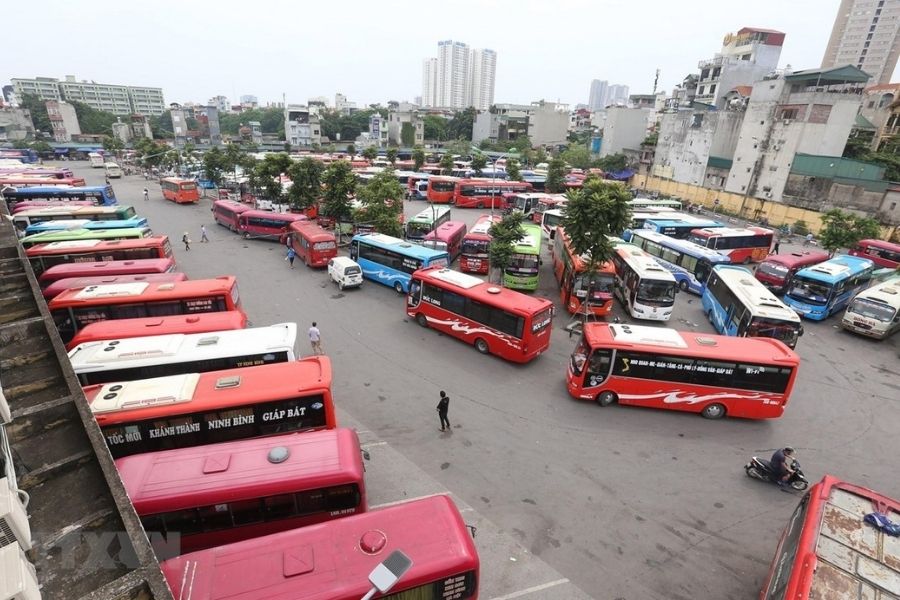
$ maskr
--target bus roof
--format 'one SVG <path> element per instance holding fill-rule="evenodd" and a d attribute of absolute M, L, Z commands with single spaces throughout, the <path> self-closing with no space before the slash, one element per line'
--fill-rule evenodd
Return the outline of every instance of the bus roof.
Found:
<path fill-rule="evenodd" d="M 531 315 L 552 306 L 552 302 L 545 298 L 536 297 L 492 284 L 472 275 L 449 269 L 437 267 L 430 267 L 416 271 L 416 275 L 424 281 L 435 280 L 447 285 L 466 290 L 466 295 L 483 303 L 502 306 L 509 311 L 525 315 Z"/>
<path fill-rule="evenodd" d="M 763 262 L 770 263 L 775 263 L 791 269 L 800 266 L 812 265 L 827 260 L 829 255 L 825 252 L 809 251 L 804 252 L 797 252 L 782 254 L 769 255 Z"/>
<path fill-rule="evenodd" d="M 65 215 L 100 214 L 115 214 L 126 211 L 133 210 L 130 206 L 117 205 L 113 206 L 109 205 L 103 206 L 75 205 L 68 202 L 55 204 L 51 206 L 45 206 L 30 208 L 15 212 L 13 217 L 35 217 Z"/>
<path fill-rule="evenodd" d="M 287 223 L 298 221 L 305 221 L 309 219 L 306 215 L 297 213 L 278 213 L 270 211 L 252 209 L 241 212 L 240 218 L 263 217 L 270 219 L 283 221 Z"/>
<path fill-rule="evenodd" d="M 122 239 L 126 237 L 147 237 L 142 235 L 150 231 L 148 227 L 133 227 L 129 228 L 109 229 L 88 229 L 84 228 L 74 229 L 52 230 L 29 235 L 19 241 L 24 245 L 46 243 L 50 243 L 54 241 L 71 241 L 117 239 Z"/>
<path fill-rule="evenodd" d="M 659 264 L 652 256 L 635 246 L 630 246 L 620 245 L 615 248 L 616 253 L 637 273 L 640 278 L 657 280 L 674 283 L 675 279 L 671 272 Z"/>
<path fill-rule="evenodd" d="M 460 230 L 465 230 L 467 226 L 463 221 L 447 221 L 427 234 L 424 239 L 427 240 L 431 240 L 435 239 L 444 240 L 449 239 Z"/>
<path fill-rule="evenodd" d="M 68 353 L 71 364 L 76 374 L 89 373 L 109 369 L 137 368 L 150 365 L 163 365 L 186 360 L 195 361 L 211 360 L 222 357 L 262 354 L 283 351 L 295 352 L 297 323 L 287 322 L 264 327 L 186 334 L 182 333 L 120 339 L 113 337 L 106 340 L 89 342 L 73 348 Z"/>
<path fill-rule="evenodd" d="M 105 192 L 111 189 L 109 185 L 95 186 L 87 186 L 69 187 L 57 185 L 44 185 L 21 188 L 17 188 L 12 190 L 5 190 L 4 194 L 10 196 L 20 196 L 24 197 L 33 196 L 42 196 L 48 193 L 58 193 L 63 196 L 70 195 L 75 195 L 79 196 L 91 193 Z"/>
<path fill-rule="evenodd" d="M 900 244 L 895 243 L 882 240 L 878 239 L 863 239 L 858 242 L 856 246 L 868 246 L 900 252 Z"/>
<path fill-rule="evenodd" d="M 712 249 L 704 247 L 689 241 L 685 240 L 676 239 L 658 232 L 644 229 L 635 229 L 631 231 L 634 236 L 645 238 L 666 247 L 681 251 L 694 257 L 707 259 L 712 263 L 727 263 L 731 261 L 729 257 Z"/>
<path fill-rule="evenodd" d="M 133 455 L 117 459 L 116 465 L 135 510 L 142 516 L 221 503 L 225 494 L 229 502 L 278 495 L 286 490 L 339 485 L 351 480 L 363 481 L 364 471 L 358 437 L 353 429 L 339 428 L 335 429 L 272 436 Z M 288 450 L 288 457 L 282 462 L 269 461 L 269 453 L 274 447 Z"/>
<path fill-rule="evenodd" d="M 186 183 L 196 183 L 195 180 L 191 179 L 175 177 L 166 177 L 159 180 L 162 182 L 168 182 L 177 184 Z"/>
<path fill-rule="evenodd" d="M 98 321 L 87 325 L 78 331 L 66 348 L 70 349 L 82 343 L 97 340 L 120 339 L 136 337 L 182 333 L 188 334 L 231 329 L 244 329 L 247 324 L 246 314 L 241 311 L 223 311 L 210 313 L 200 313 L 188 315 L 176 315 L 161 317 L 148 317 L 129 319 Z"/>
<path fill-rule="evenodd" d="M 704 237 L 737 237 L 774 234 L 773 230 L 760 227 L 737 228 L 723 227 L 715 227 L 713 228 L 699 228 L 692 231 L 692 234 Z"/>
<path fill-rule="evenodd" d="M 854 256 L 842 255 L 814 265 L 804 268 L 797 272 L 796 276 L 833 284 L 853 275 L 861 273 L 867 269 L 871 270 L 874 269 L 874 264 L 871 260 Z"/>
<path fill-rule="evenodd" d="M 123 298 L 149 300 L 163 300 L 171 298 L 181 298 L 187 296 L 199 296 L 215 294 L 229 294 L 236 285 L 236 278 L 232 276 L 221 276 L 215 278 L 156 284 L 144 282 L 91 286 L 67 290 L 48 303 L 51 310 L 64 306 L 86 306 L 107 304 L 113 298 Z"/>
<path fill-rule="evenodd" d="M 38 244 L 26 250 L 26 256 L 30 258 L 50 254 L 76 254 L 80 252 L 89 252 L 93 250 L 114 250 L 118 248 L 133 248 L 156 247 L 162 244 L 168 244 L 168 236 L 149 236 L 151 237 L 111 240 L 84 240 L 66 241 Z"/>
<path fill-rule="evenodd" d="M 175 267 L 175 262 L 173 258 L 156 258 L 154 259 L 144 259 L 66 263 L 52 266 L 40 274 L 39 281 L 43 283 L 65 278 L 131 274 L 142 273 L 161 273 L 169 271 Z"/>
<path fill-rule="evenodd" d="M 252 207 L 247 204 L 240 202 L 232 200 L 226 200 L 217 200 L 213 202 L 213 206 L 227 207 L 228 208 L 235 212 L 244 212 L 248 211 L 253 210 Z"/>
<path fill-rule="evenodd" d="M 496 223 L 503 219 L 500 215 L 496 215 L 492 216 L 487 214 L 483 214 L 478 217 L 474 225 L 467 231 L 467 236 L 473 235 L 488 236 L 490 228 Z"/>
<path fill-rule="evenodd" d="M 646 221 L 662 226 L 692 226 L 695 228 L 700 228 L 723 227 L 724 225 L 716 221 L 682 214 L 670 217 L 668 214 L 655 215 Z"/>
<path fill-rule="evenodd" d="M 896 309 L 900 309 L 900 275 L 889 279 L 862 291 L 854 297 L 854 300 L 859 299 L 864 299 L 873 300 Z"/>
<path fill-rule="evenodd" d="M 428 208 L 423 210 L 414 216 L 410 218 L 408 222 L 425 222 L 430 223 L 439 218 L 444 214 L 450 212 L 450 208 L 446 206 L 433 206 L 432 208 Z"/>
<path fill-rule="evenodd" d="M 758 337 L 736 337 L 716 335 L 697 332 L 680 332 L 673 329 L 625 324 L 589 323 L 585 324 L 584 335 L 590 345 L 608 347 L 665 351 L 666 354 L 680 355 L 713 360 L 745 360 L 749 362 L 772 362 L 787 366 L 797 367 L 800 361 L 799 356 L 777 339 Z"/>
<path fill-rule="evenodd" d="M 93 385 L 84 387 L 84 393 L 100 426 L 125 423 L 204 410 L 214 406 L 224 409 L 249 403 L 291 398 L 304 391 L 325 390 L 331 387 L 332 375 L 330 360 L 325 356 L 315 356 L 296 361 L 202 373 L 185 374 L 125 382 Z"/>
<path fill-rule="evenodd" d="M 475 581 L 467 584 L 477 586 L 479 563 L 477 551 L 459 511 L 447 495 L 436 495 L 293 530 L 183 555 L 161 563 L 162 570 L 176 598 L 195 600 L 215 600 L 231 594 L 246 600 L 276 599 L 307 600 L 356 600 L 365 595 L 371 586 L 366 576 L 394 550 L 401 550 L 412 560 L 412 565 L 400 581 L 394 591 L 430 584 L 427 597 L 450 598 L 464 592 L 462 574 L 472 571 Z M 190 577 L 190 591 L 183 583 Z"/>
<path fill-rule="evenodd" d="M 514 252 L 528 254 L 536 254 L 540 252 L 542 232 L 540 226 L 534 223 L 522 223 L 523 235 L 516 243 L 514 247 Z"/>
<path fill-rule="evenodd" d="M 712 268 L 732 291 L 742 299 L 747 307 L 750 308 L 752 316 L 756 316 L 795 322 L 799 324 L 800 318 L 796 312 L 785 304 L 758 280 L 754 276 L 750 270 L 736 265 L 717 265 Z"/>
<path fill-rule="evenodd" d="M 357 234 L 353 239 L 378 247 L 395 250 L 418 259 L 428 259 L 448 254 L 446 252 L 424 247 L 404 240 L 383 234 L 377 233 L 370 234 Z"/>
<path fill-rule="evenodd" d="M 184 281 L 188 279 L 186 274 L 173 272 L 163 272 L 161 273 L 139 273 L 107 276 L 99 275 L 91 277 L 75 277 L 58 279 L 45 287 L 42 291 L 43 296 L 48 301 L 68 289 L 79 288 L 96 285 L 138 282 L 145 282 L 155 283 Z"/>
<path fill-rule="evenodd" d="M 315 221 L 303 220 L 294 220 L 289 223 L 288 227 L 291 232 L 295 232 L 312 242 L 330 241 L 334 241 L 335 237 L 332 232 L 321 227 Z"/>

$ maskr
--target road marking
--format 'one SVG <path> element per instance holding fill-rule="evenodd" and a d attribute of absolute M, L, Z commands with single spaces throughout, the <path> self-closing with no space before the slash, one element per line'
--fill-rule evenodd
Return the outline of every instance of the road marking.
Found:
<path fill-rule="evenodd" d="M 369 506 L 369 510 L 382 508 L 402 504 L 408 502 L 444 495 L 450 495 L 450 491 L 445 491 L 436 493 L 424 495 L 418 497 L 408 498 L 400 500 L 379 504 Z"/>
<path fill-rule="evenodd" d="M 508 600 L 521 597 L 529 594 L 562 584 L 569 583 L 569 579 L 560 579 L 554 581 L 524 589 L 502 596 L 492 598 L 491 600 Z"/>
<path fill-rule="evenodd" d="M 376 446 L 388 445 L 386 441 L 376 441 L 378 442 L 374 442 L 364 443 L 360 444 L 361 447 L 366 448 Z"/>

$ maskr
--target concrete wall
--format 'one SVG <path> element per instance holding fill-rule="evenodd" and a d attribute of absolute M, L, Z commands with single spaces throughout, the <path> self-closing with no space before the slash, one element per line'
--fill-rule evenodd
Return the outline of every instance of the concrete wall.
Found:
<path fill-rule="evenodd" d="M 706 179 L 707 164 L 710 156 L 725 158 L 732 158 L 737 144 L 738 136 L 743 118 L 743 112 L 735 111 L 679 111 L 675 113 L 665 113 L 661 121 L 653 169 L 655 175 L 686 183 L 701 185 Z"/>
<path fill-rule="evenodd" d="M 550 103 L 545 106 L 539 106 L 533 105 L 533 112 L 529 119 L 528 134 L 534 146 L 561 144 L 567 141 L 569 117 L 569 110 L 556 110 L 556 104 Z"/>
<path fill-rule="evenodd" d="M 611 107 L 607 109 L 607 116 L 603 134 L 603 140 L 600 151 L 601 157 L 622 152 L 626 148 L 637 148 L 647 136 L 647 126 L 649 109 L 638 109 L 619 107 Z"/>

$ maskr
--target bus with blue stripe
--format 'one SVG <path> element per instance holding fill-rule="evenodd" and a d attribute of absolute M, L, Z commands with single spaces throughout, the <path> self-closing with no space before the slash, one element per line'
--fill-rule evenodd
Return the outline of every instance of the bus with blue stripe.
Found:
<path fill-rule="evenodd" d="M 815 320 L 823 320 L 845 308 L 856 294 L 870 285 L 875 266 L 873 261 L 855 256 L 839 256 L 800 270 L 794 276 L 784 297 L 784 302 L 803 317 Z"/>
<path fill-rule="evenodd" d="M 795 348 L 799 337 L 803 332 L 799 316 L 756 279 L 751 271 L 743 267 L 732 265 L 718 265 L 713 268 L 702 296 L 702 304 L 704 312 L 717 332 L 724 335 L 740 337 L 766 337 L 779 340 L 791 348 Z"/>
<path fill-rule="evenodd" d="M 449 266 L 449 256 L 447 252 L 432 249 L 387 235 L 376 233 L 358 234 L 352 238 L 350 246 L 350 257 L 360 265 L 364 277 L 393 288 L 399 293 L 407 293 L 412 273 L 419 269 L 432 266 L 443 267 Z"/>
<path fill-rule="evenodd" d="M 147 219 L 143 217 L 133 217 L 133 218 L 118 220 L 89 220 L 85 219 L 57 220 L 45 221 L 31 224 L 26 227 L 25 234 L 30 235 L 52 231 L 61 231 L 75 229 L 98 230 L 104 230 L 130 228 L 141 228 L 148 227 Z"/>
<path fill-rule="evenodd" d="M 684 240 L 677 239 L 646 229 L 637 229 L 632 231 L 631 244 L 640 248 L 655 258 L 659 263 L 673 274 L 680 290 L 689 291 L 698 295 L 702 294 L 707 280 L 713 267 L 720 264 L 729 264 L 729 257 L 718 252 Z"/>
<path fill-rule="evenodd" d="M 693 230 L 698 229 L 724 227 L 723 223 L 709 219 L 694 216 L 686 214 L 680 214 L 676 217 L 662 216 L 644 220 L 643 228 L 653 231 L 678 239 L 684 239 L 688 238 Z"/>
<path fill-rule="evenodd" d="M 8 188 L 3 190 L 3 195 L 9 207 L 13 202 L 40 201 L 89 201 L 98 206 L 105 206 L 118 204 L 113 188 L 108 185 L 103 186 L 66 187 L 50 186 L 37 186 L 21 188 Z"/>

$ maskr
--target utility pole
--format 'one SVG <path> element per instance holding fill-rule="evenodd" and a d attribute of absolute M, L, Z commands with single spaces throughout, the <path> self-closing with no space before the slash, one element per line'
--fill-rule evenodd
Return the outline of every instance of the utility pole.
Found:
<path fill-rule="evenodd" d="M 655 97 L 657 90 L 659 77 L 660 75 L 660 70 L 658 67 L 655 72 L 655 76 L 653 85 L 653 89 L 652 93 Z"/>

